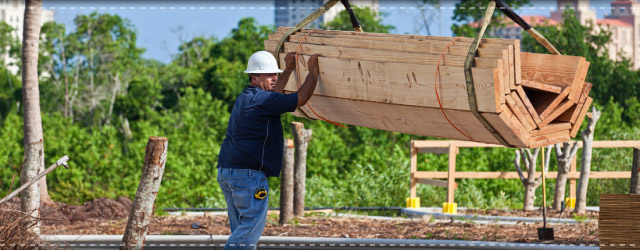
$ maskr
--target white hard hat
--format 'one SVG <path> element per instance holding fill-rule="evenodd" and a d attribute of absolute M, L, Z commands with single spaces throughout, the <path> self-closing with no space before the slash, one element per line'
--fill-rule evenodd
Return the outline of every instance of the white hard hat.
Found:
<path fill-rule="evenodd" d="M 279 73 L 284 72 L 279 69 L 275 58 L 272 54 L 266 51 L 258 51 L 251 55 L 248 61 L 247 69 L 243 72 L 246 73 Z"/>

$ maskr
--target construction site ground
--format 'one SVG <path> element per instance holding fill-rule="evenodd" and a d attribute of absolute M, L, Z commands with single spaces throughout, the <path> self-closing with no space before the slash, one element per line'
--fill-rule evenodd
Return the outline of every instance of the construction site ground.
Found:
<path fill-rule="evenodd" d="M 268 236 L 355 238 L 460 240 L 479 241 L 569 244 L 598 244 L 597 212 L 591 212 L 578 219 L 590 221 L 585 223 L 553 225 L 556 241 L 538 241 L 537 228 L 543 227 L 541 223 L 487 224 L 468 221 L 442 221 L 427 217 L 412 219 L 401 217 L 378 219 L 329 215 L 322 213 L 309 213 L 302 217 L 297 217 L 288 225 L 278 226 L 278 211 L 270 211 L 263 235 Z M 41 229 L 43 234 L 54 235 L 114 235 L 123 234 L 126 224 L 127 217 L 131 207 L 131 200 L 125 198 L 111 199 L 104 198 L 78 205 L 67 205 L 59 202 L 56 206 L 46 206 L 41 209 L 42 223 Z M 224 213 L 204 213 L 204 216 L 174 215 L 157 216 L 153 218 L 148 231 L 148 235 L 230 235 L 227 217 Z M 520 210 L 469 210 L 459 210 L 459 212 L 483 215 L 526 217 L 541 217 L 540 211 L 524 212 Z M 0 209 L 19 209 L 19 199 L 14 199 L 2 205 Z M 549 211 L 549 217 L 558 218 L 559 214 L 554 211 Z M 563 218 L 571 218 L 574 216 L 566 213 Z"/>

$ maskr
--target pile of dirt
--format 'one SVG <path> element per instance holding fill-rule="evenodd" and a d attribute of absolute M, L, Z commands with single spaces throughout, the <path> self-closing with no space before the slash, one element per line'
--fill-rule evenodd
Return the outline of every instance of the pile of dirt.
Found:
<path fill-rule="evenodd" d="M 58 207 L 55 212 L 63 214 L 67 221 L 71 223 L 78 221 L 95 220 L 100 220 L 104 219 L 111 220 L 115 220 L 126 219 L 129 215 L 132 206 L 132 202 L 129 198 L 123 197 L 119 197 L 115 200 L 107 198 L 101 198 L 86 202 L 81 205 L 69 205 L 59 202 L 57 203 Z"/>

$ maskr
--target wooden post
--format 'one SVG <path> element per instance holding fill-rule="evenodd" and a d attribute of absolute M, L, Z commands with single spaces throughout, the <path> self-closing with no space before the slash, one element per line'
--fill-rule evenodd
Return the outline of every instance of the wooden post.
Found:
<path fill-rule="evenodd" d="M 150 137 L 147 144 L 145 152 L 144 164 L 140 181 L 127 223 L 123 237 L 123 244 L 119 249 L 142 249 L 143 247 L 148 228 L 155 204 L 155 200 L 160 186 L 166 160 L 168 143 L 168 139 L 163 137 Z"/>
<path fill-rule="evenodd" d="M 26 191 L 20 196 L 21 200 L 21 211 L 27 215 L 22 223 L 23 223 L 23 228 L 37 235 L 40 235 L 40 222 L 39 218 L 40 206 L 40 195 L 39 184 L 34 183 L 26 188 Z M 28 143 L 25 144 L 24 161 L 20 178 L 21 184 L 27 184 L 33 181 L 38 174 L 40 163 L 44 157 L 44 144 L 41 140 L 40 142 Z"/>
<path fill-rule="evenodd" d="M 640 148 L 633 148 L 633 158 L 631 174 L 630 189 L 630 194 L 639 194 L 640 192 L 640 183 L 639 179 L 640 173 L 639 174 L 640 168 L 639 169 L 640 163 Z"/>
<path fill-rule="evenodd" d="M 280 204 L 280 215 L 279 224 L 283 225 L 292 220 L 293 218 L 293 209 L 294 187 L 294 144 L 293 140 L 284 138 L 285 143 L 283 155 L 283 164 L 281 174 L 281 181 Z"/>
<path fill-rule="evenodd" d="M 455 176 L 456 158 L 458 149 L 456 145 L 454 144 L 450 144 L 449 149 L 449 163 L 448 167 L 447 188 L 447 203 L 454 203 L 455 181 Z"/>
<path fill-rule="evenodd" d="M 308 143 L 311 139 L 312 131 L 309 129 L 304 129 L 304 124 L 297 122 L 292 122 L 292 130 L 295 142 L 295 147 L 294 182 L 294 215 L 299 216 L 304 215 L 305 181 L 306 177 L 306 158 Z"/>
<path fill-rule="evenodd" d="M 416 184 L 417 186 L 417 181 L 415 177 L 415 173 L 417 172 L 417 150 L 415 147 L 414 141 L 412 139 L 411 143 L 410 158 L 410 198 L 416 198 L 417 196 L 417 189 Z"/>

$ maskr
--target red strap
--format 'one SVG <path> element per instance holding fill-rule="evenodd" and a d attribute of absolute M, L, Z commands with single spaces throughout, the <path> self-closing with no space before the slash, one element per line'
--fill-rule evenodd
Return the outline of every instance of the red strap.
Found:
<path fill-rule="evenodd" d="M 447 116 L 444 110 L 437 90 L 438 84 L 439 68 L 441 59 L 442 59 L 447 52 L 450 46 L 451 45 L 456 41 L 460 40 L 461 37 L 457 37 L 449 43 L 445 48 L 442 55 L 440 57 L 437 64 L 436 71 L 434 87 L 437 99 L 441 110 L 444 116 L 451 126 L 452 126 L 459 132 L 464 136 L 471 141 L 476 141 L 470 137 L 470 136 L 463 132 L 452 123 Z"/>

